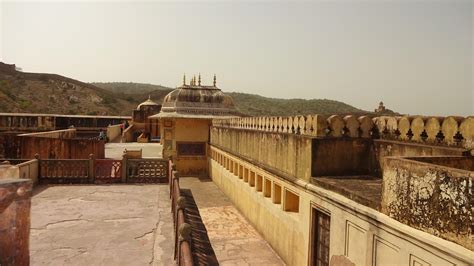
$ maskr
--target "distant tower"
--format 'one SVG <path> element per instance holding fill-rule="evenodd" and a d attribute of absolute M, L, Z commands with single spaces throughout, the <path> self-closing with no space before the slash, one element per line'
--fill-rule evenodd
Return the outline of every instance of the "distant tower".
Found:
<path fill-rule="evenodd" d="M 386 109 L 383 102 L 381 101 L 379 104 L 378 108 L 374 110 L 374 112 L 379 113 L 384 112 Z"/>
<path fill-rule="evenodd" d="M 213 86 L 216 87 L 216 74 L 214 74 L 213 82 Z"/>
<path fill-rule="evenodd" d="M 199 72 L 198 79 L 198 86 L 201 86 L 201 76 Z"/>
<path fill-rule="evenodd" d="M 183 86 L 187 85 L 186 84 L 186 76 L 187 75 L 183 74 Z"/>

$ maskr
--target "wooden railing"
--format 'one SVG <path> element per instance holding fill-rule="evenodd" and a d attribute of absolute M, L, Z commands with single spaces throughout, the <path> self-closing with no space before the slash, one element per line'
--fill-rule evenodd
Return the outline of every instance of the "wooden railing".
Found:
<path fill-rule="evenodd" d="M 170 167 L 169 174 L 170 172 L 169 178 L 171 205 L 171 210 L 173 214 L 173 217 L 175 228 L 174 232 L 175 236 L 175 249 L 174 256 L 177 265 L 183 265 L 190 266 L 194 265 L 193 259 L 193 255 L 191 247 L 191 235 L 192 229 L 190 224 L 186 223 L 186 200 L 181 194 L 179 183 L 179 177 L 178 172 L 174 170 L 174 165 L 170 159 L 169 163 Z"/>

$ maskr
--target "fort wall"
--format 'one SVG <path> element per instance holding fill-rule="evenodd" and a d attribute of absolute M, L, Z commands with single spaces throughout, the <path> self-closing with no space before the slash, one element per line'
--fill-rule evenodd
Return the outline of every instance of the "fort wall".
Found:
<path fill-rule="evenodd" d="M 330 233 L 325 241 L 329 244 L 329 260 L 335 260 L 342 256 L 346 261 L 361 265 L 418 264 L 425 265 L 469 265 L 473 252 L 463 247 L 403 224 L 373 209 L 357 203 L 342 195 L 301 180 L 290 180 L 263 169 L 246 160 L 214 147 L 210 147 L 212 157 L 209 161 L 211 176 L 216 185 L 230 198 L 235 205 L 264 237 L 288 265 L 306 265 L 311 258 L 311 246 L 315 241 L 312 231 L 313 210 L 321 211 L 330 216 Z"/>
<path fill-rule="evenodd" d="M 414 214 L 413 220 L 399 219 L 391 211 L 398 202 L 394 198 L 412 197 L 420 191 L 404 191 L 396 186 L 397 174 L 393 174 L 392 157 L 418 156 L 419 160 L 407 165 L 408 181 L 418 182 L 420 176 L 411 174 L 424 170 L 416 166 L 428 163 L 438 163 L 445 168 L 462 166 L 470 174 L 468 178 L 458 178 L 457 172 L 446 169 L 433 173 L 439 181 L 444 171 L 450 172 L 445 178 L 449 186 L 457 189 L 452 195 L 462 193 L 467 196 L 463 181 L 472 182 L 472 161 L 473 119 L 454 117 L 439 118 L 429 117 L 386 117 L 324 116 L 316 115 L 289 117 L 251 117 L 214 120 L 210 132 L 211 157 L 209 161 L 210 175 L 216 183 L 289 265 L 304 265 L 314 258 L 314 245 L 330 244 L 328 254 L 318 254 L 328 260 L 346 260 L 357 265 L 392 264 L 429 265 L 452 264 L 467 265 L 474 254 L 462 235 L 455 244 L 449 236 L 459 230 L 465 235 L 465 225 L 437 228 Z M 314 219 L 326 218 L 330 232 L 321 244 L 314 236 Z M 438 204 L 433 212 L 423 213 L 433 220 L 442 206 L 439 196 L 433 194 L 434 204 Z M 462 210 L 462 199 L 450 198 L 449 202 L 453 212 Z M 429 157 L 442 156 L 459 156 L 452 160 Z M 423 226 L 412 225 L 422 222 Z M 365 194 L 377 195 L 371 198 Z M 389 193 L 398 193 L 395 197 Z"/>

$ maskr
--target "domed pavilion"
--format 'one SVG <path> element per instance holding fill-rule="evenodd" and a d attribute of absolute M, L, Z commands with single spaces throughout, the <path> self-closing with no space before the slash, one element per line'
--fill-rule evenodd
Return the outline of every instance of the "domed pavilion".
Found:
<path fill-rule="evenodd" d="M 161 142 L 163 146 L 163 159 L 172 156 L 178 171 L 182 174 L 202 174 L 207 173 L 207 158 L 210 126 L 213 118 L 220 117 L 231 117 L 240 116 L 240 114 L 236 109 L 231 97 L 223 93 L 216 85 L 216 76 L 214 75 L 213 85 L 209 86 L 201 85 L 201 78 L 199 74 L 198 79 L 192 78 L 190 83 L 186 84 L 185 76 L 183 79 L 183 85 L 177 88 L 164 97 L 160 113 L 149 117 L 150 121 L 158 120 L 160 130 Z"/>

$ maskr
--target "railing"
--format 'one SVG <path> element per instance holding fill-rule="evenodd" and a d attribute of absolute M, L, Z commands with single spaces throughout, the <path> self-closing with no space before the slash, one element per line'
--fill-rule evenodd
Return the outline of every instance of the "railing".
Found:
<path fill-rule="evenodd" d="M 171 210 L 173 214 L 173 219 L 175 226 L 174 235 L 175 233 L 175 248 L 174 257 L 176 261 L 177 265 L 183 265 L 190 266 L 194 265 L 194 264 L 191 246 L 191 235 L 192 229 L 190 224 L 186 223 L 185 215 L 186 213 L 186 202 L 185 197 L 181 196 L 181 192 L 179 184 L 179 179 L 178 172 L 174 170 L 174 165 L 170 159 L 170 173 L 169 178 L 171 205 Z"/>
<path fill-rule="evenodd" d="M 40 182 L 51 183 L 92 183 L 93 181 L 90 169 L 91 164 L 89 160 L 81 159 L 77 160 L 65 159 L 58 160 L 54 159 L 44 159 L 40 160 L 39 179 Z"/>
<path fill-rule="evenodd" d="M 32 188 L 32 181 L 20 179 L 13 180 L 0 180 L 0 248 L 0 265 L 29 265 L 29 248 L 28 244 L 30 228 L 30 212 Z"/>
<path fill-rule="evenodd" d="M 122 160 L 99 159 L 94 160 L 94 171 L 95 183 L 118 183 L 122 182 L 122 164 L 123 166 Z"/>
<path fill-rule="evenodd" d="M 127 169 L 127 181 L 134 182 L 155 183 L 168 182 L 168 161 L 164 159 L 127 159 L 126 167 Z"/>
<path fill-rule="evenodd" d="M 403 116 L 381 116 L 372 118 L 368 116 L 362 116 L 358 117 L 354 115 L 343 116 L 333 115 L 328 117 L 323 115 L 309 115 L 305 116 L 283 117 L 251 117 L 218 119 L 214 119 L 212 123 L 215 128 L 230 128 L 303 135 L 322 137 L 354 137 L 371 138 L 376 137 L 406 141 L 441 144 L 453 146 L 461 146 L 468 149 L 474 149 L 474 116 L 464 117 L 451 116 L 445 117 Z"/>
<path fill-rule="evenodd" d="M 163 159 L 127 159 L 126 155 L 122 160 L 102 159 L 94 159 L 94 155 L 90 155 L 88 159 L 40 159 L 38 155 L 36 158 L 39 163 L 38 180 L 41 183 L 62 183 L 60 184 L 74 183 L 165 183 L 169 181 L 169 170 L 168 161 Z"/>

